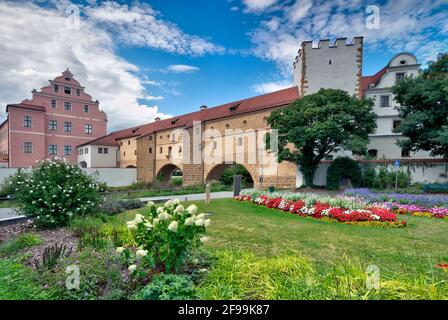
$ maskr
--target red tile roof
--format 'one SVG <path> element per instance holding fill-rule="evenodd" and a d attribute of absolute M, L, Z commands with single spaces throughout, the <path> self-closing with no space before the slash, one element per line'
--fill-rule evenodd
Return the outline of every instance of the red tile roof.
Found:
<path fill-rule="evenodd" d="M 373 84 L 377 85 L 381 79 L 384 74 L 386 73 L 387 67 L 386 65 L 384 68 L 383 68 L 374 75 L 370 76 L 362 77 L 361 81 L 361 85 L 362 97 L 366 96 L 365 95 L 365 91 L 368 89 L 369 85 L 373 83 Z"/>
<path fill-rule="evenodd" d="M 6 112 L 8 112 L 9 107 L 13 107 L 20 108 L 28 109 L 38 111 L 45 111 L 45 107 L 39 105 L 35 105 L 24 103 L 20 103 L 18 104 L 8 104 L 6 108 Z"/>
<path fill-rule="evenodd" d="M 192 125 L 193 121 L 208 121 L 222 118 L 275 107 L 286 105 L 298 99 L 299 95 L 297 86 L 246 99 L 241 100 L 202 110 L 162 120 L 156 121 L 143 125 L 110 133 L 110 134 L 83 144 L 79 146 L 91 144 L 98 145 L 107 145 L 118 146 L 117 139 L 122 139 L 126 138 L 144 136 L 154 132 L 173 128 L 184 127 L 188 127 Z"/>

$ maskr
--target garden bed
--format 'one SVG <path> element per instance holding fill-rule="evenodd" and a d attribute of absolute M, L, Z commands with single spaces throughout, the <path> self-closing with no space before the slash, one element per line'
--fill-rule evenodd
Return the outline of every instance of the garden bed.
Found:
<path fill-rule="evenodd" d="M 337 196 L 337 197 L 320 196 L 313 194 L 290 193 L 278 194 L 261 194 L 257 192 L 243 191 L 240 196 L 235 197 L 235 200 L 242 201 L 247 201 L 270 208 L 279 210 L 283 212 L 303 217 L 309 217 L 317 219 L 322 219 L 352 224 L 358 224 L 366 226 L 379 226 L 406 227 L 406 221 L 399 221 L 396 214 L 389 209 L 383 206 L 376 206 L 368 205 L 356 198 L 352 197 Z"/>
<path fill-rule="evenodd" d="M 397 214 L 406 214 L 424 217 L 441 218 L 448 218 L 448 195 L 418 194 L 389 193 L 379 192 L 373 192 L 365 188 L 359 188 L 357 189 L 347 189 L 344 194 L 348 196 L 353 196 L 361 198 L 368 202 L 371 205 L 380 205 L 385 207 Z"/>

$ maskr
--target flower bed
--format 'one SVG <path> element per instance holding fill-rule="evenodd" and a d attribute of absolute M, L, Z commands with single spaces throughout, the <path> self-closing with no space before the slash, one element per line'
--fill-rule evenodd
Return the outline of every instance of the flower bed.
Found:
<path fill-rule="evenodd" d="M 372 205 L 378 205 L 383 206 L 398 214 L 408 214 L 418 216 L 438 218 L 448 218 L 448 195 L 403 194 L 391 193 L 385 193 L 373 192 L 364 188 L 360 188 L 358 189 L 347 189 L 344 195 L 359 197 L 363 199 Z"/>
<path fill-rule="evenodd" d="M 234 198 L 235 200 L 242 201 L 249 201 L 256 204 L 265 206 L 269 208 L 280 210 L 284 212 L 304 217 L 311 217 L 317 219 L 325 218 L 336 221 L 346 223 L 362 223 L 364 225 L 370 225 L 374 226 L 378 225 L 399 227 L 406 226 L 406 221 L 397 221 L 397 215 L 387 208 L 383 207 L 367 206 L 364 208 L 354 208 L 335 206 L 326 202 L 318 200 L 311 204 L 308 199 L 303 199 L 289 200 L 282 197 L 270 197 L 267 195 L 256 195 L 254 198 L 251 194 L 243 194 Z M 346 196 L 345 200 L 350 201 Z M 323 200 L 327 197 L 322 197 Z M 355 200 L 353 203 L 357 203 Z"/>

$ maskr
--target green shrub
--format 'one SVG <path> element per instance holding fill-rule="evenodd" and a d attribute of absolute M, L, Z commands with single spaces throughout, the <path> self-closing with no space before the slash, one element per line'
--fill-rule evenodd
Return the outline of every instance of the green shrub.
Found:
<path fill-rule="evenodd" d="M 232 185 L 233 183 L 234 175 L 239 175 L 243 176 L 241 181 L 244 186 L 253 185 L 253 181 L 251 176 L 247 169 L 243 166 L 238 164 L 235 164 L 225 169 L 222 174 L 219 180 L 223 185 Z"/>
<path fill-rule="evenodd" d="M 120 213 L 124 211 L 136 209 L 140 208 L 144 206 L 144 203 L 138 199 L 120 200 L 115 199 L 111 199 L 104 202 L 102 206 L 102 211 L 106 213 L 111 215 Z"/>
<path fill-rule="evenodd" d="M 1 185 L 0 186 L 0 197 L 6 197 L 14 194 L 14 186 L 12 182 L 14 176 L 10 176 L 3 180 L 3 181 Z"/>
<path fill-rule="evenodd" d="M 5 256 L 12 256 L 25 248 L 34 246 L 42 243 L 41 237 L 35 234 L 31 233 L 26 233 L 19 235 L 13 239 L 1 244 L 0 247 L 0 257 Z"/>
<path fill-rule="evenodd" d="M 183 264 L 187 256 L 192 249 L 196 248 L 203 242 L 207 240 L 203 235 L 211 220 L 203 213 L 196 215 L 197 205 L 191 205 L 186 209 L 177 199 L 167 201 L 164 205 L 157 208 L 152 204 L 150 217 L 145 217 L 140 214 L 136 214 L 134 219 L 127 222 L 127 227 L 131 231 L 135 245 L 138 249 L 135 254 L 139 263 L 130 266 L 131 273 L 143 276 L 150 269 L 155 266 L 167 271 L 178 271 Z M 130 250 L 126 249 L 123 254 L 127 256 L 131 255 Z"/>
<path fill-rule="evenodd" d="M 74 217 L 85 216 L 95 211 L 101 200 L 99 192 L 99 187 L 94 177 L 87 174 L 80 168 L 77 165 L 69 163 L 66 159 L 55 158 L 54 160 L 41 161 L 29 171 L 19 170 L 12 179 L 12 183 L 15 188 L 14 194 L 17 206 L 21 213 L 31 217 L 35 217 L 35 222 L 37 226 L 45 228 L 66 226 Z"/>
<path fill-rule="evenodd" d="M 80 250 L 86 247 L 91 247 L 97 250 L 102 250 L 106 248 L 110 242 L 108 234 L 104 230 L 100 228 L 94 228 L 89 228 L 83 229 L 80 231 L 79 246 Z"/>
<path fill-rule="evenodd" d="M 139 300 L 191 300 L 196 298 L 192 280 L 187 275 L 163 274 L 155 274 L 150 283 L 134 295 L 134 299 Z"/>
<path fill-rule="evenodd" d="M 377 176 L 376 172 L 374 168 L 368 168 L 364 170 L 363 182 L 364 186 L 370 188 L 374 188 L 375 186 L 375 181 Z"/>
<path fill-rule="evenodd" d="M 354 187 L 360 187 L 362 180 L 361 170 L 357 162 L 352 159 L 348 157 L 338 157 L 331 163 L 327 171 L 327 189 L 339 189 L 340 185 L 340 178 L 346 177 L 350 179 L 351 183 Z"/>

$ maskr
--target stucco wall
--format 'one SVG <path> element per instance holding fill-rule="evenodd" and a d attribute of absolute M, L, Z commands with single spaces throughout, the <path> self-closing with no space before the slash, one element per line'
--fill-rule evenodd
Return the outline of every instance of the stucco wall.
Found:
<path fill-rule="evenodd" d="M 117 186 L 127 186 L 137 181 L 137 173 L 135 168 L 130 169 L 114 168 L 103 168 L 93 169 L 87 168 L 89 169 L 83 169 L 89 174 L 99 173 L 98 180 L 101 182 L 106 182 L 110 186 L 116 187 Z M 8 177 L 16 173 L 18 169 L 16 168 L 0 168 L 0 184 Z"/>

